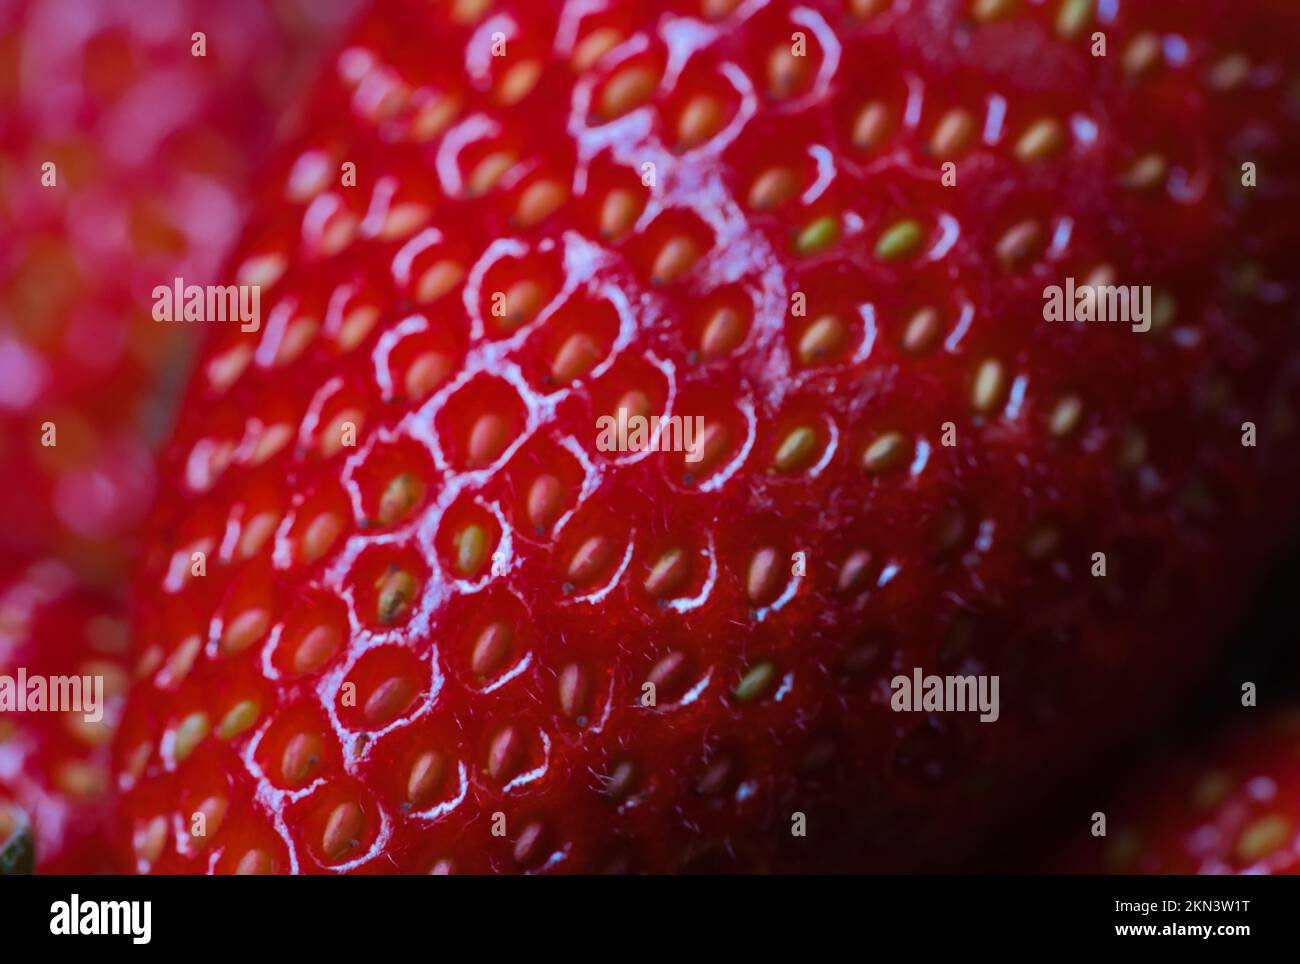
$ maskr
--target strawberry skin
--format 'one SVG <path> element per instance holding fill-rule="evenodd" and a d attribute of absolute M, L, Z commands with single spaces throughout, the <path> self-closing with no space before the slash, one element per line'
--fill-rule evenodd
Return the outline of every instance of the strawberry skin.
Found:
<path fill-rule="evenodd" d="M 19 566 L 8 562 L 0 566 L 0 675 L 15 681 L 23 669 L 26 679 L 73 675 L 103 679 L 103 714 L 68 711 L 0 711 L 0 808 L 11 813 L 18 808 L 29 817 L 35 841 L 37 871 L 55 873 L 95 873 L 112 869 L 106 832 L 109 813 L 109 746 L 124 702 L 127 682 L 127 629 L 120 600 L 105 598 L 79 585 L 72 571 L 61 563 L 47 560 Z"/>
<path fill-rule="evenodd" d="M 137 588 L 137 679 L 114 751 L 121 797 L 114 839 L 125 866 L 153 872 L 433 872 L 757 869 L 913 869 L 953 865 L 1008 816 L 1125 728 L 1138 725 L 1199 671 L 1295 512 L 1296 296 L 1285 258 L 1294 233 L 1296 120 L 1279 14 L 1206 0 L 1177 10 L 983 2 L 505 4 L 388 2 L 373 7 L 306 109 L 304 130 L 264 179 L 232 279 L 261 285 L 262 331 L 222 327 L 203 355 L 160 472 L 165 483 Z M 1043 290 L 1068 278 L 1154 287 L 1152 329 L 1044 321 Z M 998 674 L 1001 715 L 893 712 L 889 681 L 920 666 L 926 673 Z M 701 454 L 602 451 L 598 419 L 618 412 L 703 417 Z M 1241 187 L 1243 157 L 1268 175 Z M 1091 30 L 1105 30 L 1108 56 L 1093 56 Z M 1242 447 L 1246 420 L 1259 424 L 1259 444 Z"/>
<path fill-rule="evenodd" d="M 1053 870 L 1077 873 L 1175 874 L 1300 874 L 1300 709 L 1293 703 L 1280 708 L 1243 710 L 1246 715 L 1193 748 L 1182 751 L 1124 788 L 1102 809 L 1107 815 L 1106 837 L 1079 836 Z"/>

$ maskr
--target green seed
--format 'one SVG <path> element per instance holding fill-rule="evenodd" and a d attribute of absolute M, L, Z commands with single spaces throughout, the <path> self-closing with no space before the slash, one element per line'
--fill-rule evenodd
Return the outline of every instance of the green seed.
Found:
<path fill-rule="evenodd" d="M 909 256 L 915 252 L 923 239 L 921 224 L 914 220 L 905 220 L 894 224 L 880 236 L 875 249 L 875 254 L 878 259 L 886 261 L 893 261 Z"/>
<path fill-rule="evenodd" d="M 804 228 L 795 241 L 795 250 L 801 255 L 810 255 L 823 250 L 838 240 L 840 233 L 840 226 L 837 218 L 828 215 L 817 219 Z"/>
<path fill-rule="evenodd" d="M 732 692 L 734 697 L 739 703 L 751 702 L 763 695 L 776 675 L 775 667 L 769 662 L 761 662 L 751 668 L 740 681 Z"/>
<path fill-rule="evenodd" d="M 1061 37 L 1071 38 L 1075 36 L 1091 21 L 1093 14 L 1094 0 L 1063 0 L 1056 22 L 1056 31 Z"/>
<path fill-rule="evenodd" d="M 257 720 L 260 708 L 257 702 L 252 700 L 244 700 L 232 707 L 223 718 L 218 727 L 217 734 L 220 739 L 228 740 L 245 731 Z"/>

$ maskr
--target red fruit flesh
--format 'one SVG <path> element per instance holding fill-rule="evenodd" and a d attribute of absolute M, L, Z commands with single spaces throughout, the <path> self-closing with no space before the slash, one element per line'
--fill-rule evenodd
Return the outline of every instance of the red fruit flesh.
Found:
<path fill-rule="evenodd" d="M 45 561 L 22 567 L 7 565 L 0 571 L 0 675 L 4 680 L 4 696 L 0 700 L 0 809 L 16 805 L 30 817 L 36 843 L 37 871 L 55 873 L 93 873 L 111 870 L 111 853 L 106 834 L 109 816 L 109 748 L 125 697 L 127 678 L 127 627 L 120 602 L 103 598 L 78 586 L 72 572 L 60 563 Z M 81 694 L 82 706 L 58 704 L 59 693 Z M 55 677 L 80 678 L 76 688 L 57 682 Z M 36 702 L 38 691 L 46 694 L 43 703 Z"/>
<path fill-rule="evenodd" d="M 953 864 L 1004 818 L 1121 730 L 1150 715 L 1205 663 L 1256 571 L 1295 518 L 1296 286 L 1284 259 L 1294 231 L 1296 116 L 1287 110 L 1289 54 L 1268 16 L 1207 0 L 1178 9 L 1101 10 L 1110 53 L 1093 57 L 1089 32 L 1040 5 L 988 24 L 955 2 L 628 5 L 584 14 L 557 5 L 377 4 L 316 94 L 305 130 L 265 180 L 233 277 L 262 283 L 263 330 L 222 329 L 202 358 L 161 473 L 166 483 L 138 590 L 140 678 L 117 745 L 123 801 L 115 841 L 127 865 L 149 871 L 440 871 L 917 868 Z M 1043 321 L 1043 290 L 1070 277 L 1154 287 L 1152 329 Z M 1000 717 L 891 711 L 891 678 L 912 672 L 999 676 Z M 698 453 L 601 451 L 598 418 L 618 412 L 703 418 Z M 202 805 L 223 814 L 215 831 L 174 836 Z M 1241 189 L 1243 157 L 1273 174 Z M 1242 447 L 1243 421 L 1258 424 L 1259 444 Z"/>

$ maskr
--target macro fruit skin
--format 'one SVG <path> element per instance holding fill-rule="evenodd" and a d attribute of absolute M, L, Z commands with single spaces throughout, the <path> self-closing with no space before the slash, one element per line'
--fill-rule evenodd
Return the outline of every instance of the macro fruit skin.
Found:
<path fill-rule="evenodd" d="M 122 600 L 86 588 L 67 565 L 48 559 L 25 564 L 0 563 L 0 675 L 13 682 L 24 669 L 26 679 L 77 676 L 100 680 L 102 703 L 83 712 L 27 709 L 19 713 L 0 707 L 0 806 L 20 807 L 30 821 L 35 844 L 36 871 L 42 873 L 100 873 L 113 869 L 107 832 L 111 810 L 110 743 L 124 704 L 128 677 L 128 630 Z"/>
<path fill-rule="evenodd" d="M 1271 708 L 1251 708 L 1187 746 L 1178 747 L 1169 757 L 1119 788 L 1101 808 L 1107 815 L 1106 836 L 1100 839 L 1076 832 L 1050 864 L 1051 873 L 1159 874 L 1300 874 L 1300 710 L 1292 697 Z"/>
<path fill-rule="evenodd" d="M 342 51 L 260 189 L 230 278 L 262 285 L 262 330 L 217 329 L 201 358 L 159 473 L 166 480 L 136 587 L 136 681 L 114 752 L 120 798 L 113 838 L 123 866 L 150 872 L 427 872 L 919 869 L 956 866 L 1017 812 L 1119 734 L 1150 719 L 1209 663 L 1256 573 L 1295 522 L 1296 291 L 1285 257 L 1294 226 L 1296 123 L 1283 79 L 1296 61 L 1272 15 L 1207 0 L 1169 12 L 1125 9 L 1108 20 L 1109 56 L 1041 4 L 988 24 L 957 2 L 858 4 L 621 4 L 582 15 L 561 4 L 433 6 L 380 0 Z M 1043 291 L 1070 276 L 1154 287 L 1152 329 L 1043 321 Z M 890 710 L 890 680 L 912 671 L 1000 676 L 1000 720 Z M 598 419 L 617 411 L 704 417 L 700 455 L 599 450 Z M 1143 36 L 1177 29 L 1183 42 L 1144 55 Z M 1275 173 L 1240 189 L 1241 156 Z M 785 57 L 796 32 L 808 43 L 807 66 Z M 1241 445 L 1246 420 L 1261 425 L 1257 446 Z"/>

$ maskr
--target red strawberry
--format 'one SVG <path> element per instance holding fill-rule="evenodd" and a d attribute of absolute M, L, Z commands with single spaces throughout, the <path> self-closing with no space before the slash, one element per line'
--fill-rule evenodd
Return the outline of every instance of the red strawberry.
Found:
<path fill-rule="evenodd" d="M 1097 807 L 1106 817 L 1105 836 L 1093 836 L 1090 822 L 1082 826 L 1055 869 L 1078 873 L 1205 874 L 1245 873 L 1300 874 L 1300 708 L 1292 705 L 1283 708 L 1242 710 L 1244 717 L 1124 787 L 1108 805 Z"/>
<path fill-rule="evenodd" d="M 19 0 L 0 6 L 0 226 L 6 243 L 0 250 L 0 451 L 11 496 L 0 505 L 0 547 L 25 554 L 59 554 L 88 571 L 121 561 L 123 536 L 136 526 L 152 495 L 151 447 L 162 438 L 167 418 L 157 396 L 176 393 L 165 377 L 182 366 L 196 331 L 151 321 L 150 291 L 177 275 L 208 281 L 238 236 L 244 183 L 251 165 L 265 152 L 279 107 L 297 85 L 294 79 L 354 0 L 330 0 L 306 17 L 291 4 L 258 0 L 213 4 L 190 0 L 88 4 L 66 0 Z M 195 32 L 203 33 L 203 56 L 195 56 Z"/>
<path fill-rule="evenodd" d="M 314 99 L 305 132 L 266 179 L 233 277 L 261 285 L 265 326 L 253 336 L 228 325 L 204 355 L 162 470 L 166 484 L 139 584 L 139 678 L 118 741 L 122 797 L 116 842 L 128 864 L 151 871 L 404 871 L 916 868 L 954 862 L 989 829 L 1161 702 L 1204 665 L 1251 578 L 1295 516 L 1296 292 L 1284 259 L 1294 228 L 1296 117 L 1285 108 L 1290 52 L 1274 19 L 1211 0 L 1164 8 L 986 2 L 489 4 L 393 2 L 376 5 Z M 1044 321 L 1044 289 L 1070 278 L 1155 287 L 1153 329 Z M 914 669 L 1000 678 L 1000 716 L 891 710 L 891 681 Z M 618 411 L 703 418 L 702 453 L 601 451 L 598 419 Z M 1254 189 L 1240 186 L 1243 157 L 1264 172 Z M 1241 445 L 1246 420 L 1258 423 L 1258 445 Z"/>
<path fill-rule="evenodd" d="M 0 810 L 29 814 L 39 871 L 85 873 L 109 870 L 109 851 L 105 835 L 108 813 L 109 747 L 126 691 L 126 625 L 114 600 L 103 599 L 78 586 L 71 571 L 60 563 L 46 561 L 19 568 L 6 563 L 0 570 Z M 23 681 L 43 680 L 46 687 L 57 676 L 91 677 L 91 693 L 102 692 L 103 702 L 83 703 L 81 709 L 53 706 L 47 696 L 44 708 L 24 701 L 21 706 L 8 705 L 17 696 L 36 692 L 20 688 Z M 0 841 L 8 836 L 0 815 Z"/>

